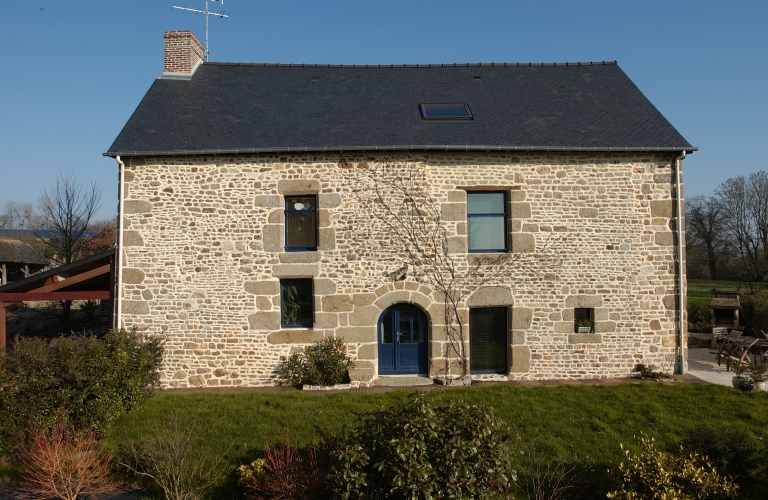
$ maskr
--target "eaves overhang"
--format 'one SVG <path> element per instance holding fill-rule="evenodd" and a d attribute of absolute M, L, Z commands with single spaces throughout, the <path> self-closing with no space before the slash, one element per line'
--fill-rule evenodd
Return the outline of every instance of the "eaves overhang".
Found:
<path fill-rule="evenodd" d="M 408 151 L 530 151 L 553 152 L 682 152 L 689 154 L 698 150 L 698 147 L 684 146 L 660 147 L 590 147 L 568 146 L 532 146 L 488 145 L 374 145 L 372 146 L 334 146 L 312 147 L 290 147 L 201 149 L 158 151 L 110 151 L 103 153 L 103 156 L 113 157 L 168 156 L 201 155 L 247 154 L 270 153 L 309 153 L 332 152 Z"/>

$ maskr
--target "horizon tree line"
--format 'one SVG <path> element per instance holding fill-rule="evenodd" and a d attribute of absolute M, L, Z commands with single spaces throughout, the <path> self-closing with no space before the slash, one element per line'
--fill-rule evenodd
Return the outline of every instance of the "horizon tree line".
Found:
<path fill-rule="evenodd" d="M 768 173 L 761 171 L 734 177 L 720 183 L 711 196 L 697 195 L 686 200 L 687 273 L 689 277 L 716 280 L 734 280 L 749 283 L 761 283 L 768 280 Z"/>

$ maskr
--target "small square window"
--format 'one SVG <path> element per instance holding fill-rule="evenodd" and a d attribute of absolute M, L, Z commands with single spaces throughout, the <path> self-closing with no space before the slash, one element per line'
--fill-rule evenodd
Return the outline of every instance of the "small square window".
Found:
<path fill-rule="evenodd" d="M 504 252 L 508 251 L 507 240 L 507 226 L 506 197 L 504 192 L 469 192 L 467 196 L 468 240 L 468 248 L 470 252 Z"/>
<path fill-rule="evenodd" d="M 594 310 L 590 308 L 574 308 L 574 333 L 592 333 L 594 326 Z"/>
<path fill-rule="evenodd" d="M 285 279 L 280 281 L 281 326 L 290 328 L 295 327 L 312 328 L 313 324 L 313 288 L 312 279 Z"/>
<path fill-rule="evenodd" d="M 317 211 L 316 196 L 285 196 L 285 247 L 286 251 L 313 251 L 317 249 Z"/>

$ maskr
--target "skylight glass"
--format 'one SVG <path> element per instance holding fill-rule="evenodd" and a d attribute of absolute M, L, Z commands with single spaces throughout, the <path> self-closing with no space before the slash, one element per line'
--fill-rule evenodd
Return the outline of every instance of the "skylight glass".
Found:
<path fill-rule="evenodd" d="M 471 111 L 466 103 L 447 103 L 439 104 L 419 104 L 422 119 L 427 120 L 472 120 L 473 118 Z"/>

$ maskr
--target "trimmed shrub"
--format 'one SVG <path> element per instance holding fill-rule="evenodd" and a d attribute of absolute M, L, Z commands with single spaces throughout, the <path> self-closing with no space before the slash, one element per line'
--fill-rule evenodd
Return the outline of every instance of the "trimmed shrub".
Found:
<path fill-rule="evenodd" d="M 740 484 L 745 476 L 763 476 L 768 470 L 768 456 L 764 437 L 760 439 L 752 437 L 748 432 L 724 426 L 717 428 L 707 425 L 700 425 L 687 431 L 681 443 L 684 449 L 707 457 L 717 470 L 726 475 L 736 478 Z"/>
<path fill-rule="evenodd" d="M 711 317 L 712 313 L 707 304 L 691 303 L 693 304 L 688 304 L 687 311 L 688 332 L 708 333 L 712 333 L 712 321 Z"/>
<path fill-rule="evenodd" d="M 655 439 L 645 437 L 638 439 L 642 449 L 640 455 L 625 449 L 626 461 L 621 463 L 615 477 L 620 484 L 618 489 L 607 494 L 609 499 L 625 500 L 678 499 L 683 500 L 732 498 L 738 495 L 738 486 L 728 477 L 721 476 L 706 459 L 695 453 L 686 455 L 681 448 L 680 455 L 657 451 Z"/>
<path fill-rule="evenodd" d="M 512 482 L 510 456 L 507 444 L 512 430 L 502 423 L 490 407 L 468 405 L 459 400 L 454 400 L 449 404 L 438 403 L 432 395 L 421 394 L 403 406 L 381 407 L 358 416 L 358 425 L 343 438 L 333 455 L 335 461 L 332 471 L 335 492 L 342 498 L 481 498 L 492 495 L 504 498 Z"/>
<path fill-rule="evenodd" d="M 302 352 L 293 353 L 284 361 L 280 364 L 277 370 L 278 378 L 283 384 L 298 387 L 306 384 L 313 385 L 321 385 L 325 386 L 349 382 L 348 370 L 355 365 L 346 353 L 346 344 L 342 338 L 327 338 L 308 347 Z"/>
<path fill-rule="evenodd" d="M 52 428 L 64 409 L 68 424 L 78 429 L 92 429 L 98 434 L 103 434 L 114 419 L 133 408 L 155 391 L 159 383 L 158 368 L 162 360 L 163 346 L 159 339 L 145 337 L 135 332 L 114 329 L 102 338 L 92 336 L 78 337 L 60 337 L 52 340 L 17 338 L 5 355 L 0 358 L 0 451 L 8 451 L 19 439 L 24 437 L 29 427 Z"/>

